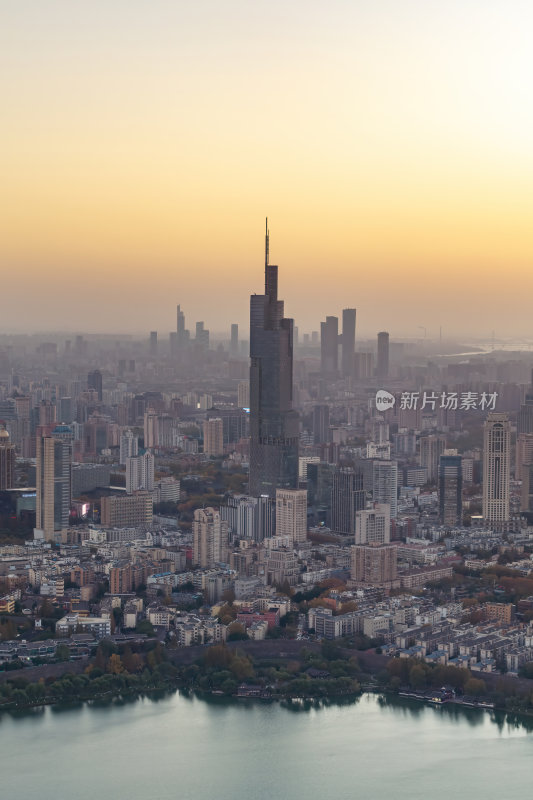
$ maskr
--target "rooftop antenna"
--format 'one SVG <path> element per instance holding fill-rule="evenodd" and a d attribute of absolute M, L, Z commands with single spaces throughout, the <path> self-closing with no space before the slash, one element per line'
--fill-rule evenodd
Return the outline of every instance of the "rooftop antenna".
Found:
<path fill-rule="evenodd" d="M 265 269 L 268 267 L 269 263 L 269 237 L 268 222 L 268 218 L 266 218 L 265 237 Z"/>

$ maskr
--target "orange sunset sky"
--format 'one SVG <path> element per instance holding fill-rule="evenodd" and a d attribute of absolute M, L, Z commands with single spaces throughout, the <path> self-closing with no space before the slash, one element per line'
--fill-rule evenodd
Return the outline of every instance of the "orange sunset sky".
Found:
<path fill-rule="evenodd" d="M 358 332 L 365 336 L 385 328 L 394 336 L 438 335 L 440 324 L 444 335 L 530 336 L 533 284 L 533 3 L 513 0 L 328 0 L 224 0 L 185 2 L 181 0 L 4 0 L 0 7 L 0 78 L 2 130 L 0 197 L 1 332 L 42 330 L 146 332 L 157 329 L 162 336 L 175 325 L 175 303 L 184 307 L 189 328 L 200 318 L 215 332 L 239 321 L 246 336 L 250 292 L 262 292 L 264 217 L 269 216 L 272 262 L 280 265 L 280 293 L 301 331 L 318 330 L 320 319 L 349 305 L 358 308 Z"/>

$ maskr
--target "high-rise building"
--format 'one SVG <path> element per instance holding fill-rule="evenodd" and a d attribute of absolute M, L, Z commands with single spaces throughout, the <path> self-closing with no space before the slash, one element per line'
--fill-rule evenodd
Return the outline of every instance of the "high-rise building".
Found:
<path fill-rule="evenodd" d="M 376 376 L 380 379 L 384 379 L 388 377 L 389 373 L 389 332 L 379 332 L 377 336 L 377 359 Z"/>
<path fill-rule="evenodd" d="M 483 481 L 483 515 L 485 519 L 485 523 L 492 527 L 498 527 L 508 521 L 510 516 L 510 466 L 511 444 L 511 425 L 507 413 L 491 412 L 487 416 L 484 426 Z"/>
<path fill-rule="evenodd" d="M 126 459 L 136 457 L 138 454 L 138 436 L 137 438 L 129 428 L 120 436 L 120 464 L 125 465 L 126 463 Z"/>
<path fill-rule="evenodd" d="M 342 311 L 342 343 L 341 354 L 342 373 L 343 377 L 350 377 L 354 375 L 355 336 L 356 326 L 356 309 L 347 308 Z"/>
<path fill-rule="evenodd" d="M 320 444 L 330 442 L 330 413 L 329 406 L 325 404 L 313 406 L 313 412 L 312 421 L 314 444 Z"/>
<path fill-rule="evenodd" d="M 221 518 L 220 512 L 208 506 L 208 508 L 198 509 L 194 512 L 193 529 L 193 564 L 205 568 L 213 568 L 216 563 L 224 560 L 227 554 L 228 534 L 228 523 Z"/>
<path fill-rule="evenodd" d="M 354 376 L 356 380 L 364 380 L 373 377 L 374 371 L 374 354 L 370 352 L 357 352 L 354 356 Z"/>
<path fill-rule="evenodd" d="M 5 429 L 1 428 L 0 431 L 0 491 L 5 491 L 10 489 L 14 486 L 15 474 L 15 445 L 11 444 L 9 434 Z"/>
<path fill-rule="evenodd" d="M 390 542 L 390 507 L 385 504 L 375 504 L 373 508 L 360 510 L 356 515 L 355 538 L 355 544 L 359 545 L 376 544 L 386 544 Z"/>
<path fill-rule="evenodd" d="M 250 388 L 249 381 L 242 381 L 238 383 L 237 392 L 238 390 L 237 404 L 239 408 L 249 409 L 250 405 Z"/>
<path fill-rule="evenodd" d="M 530 393 L 526 394 L 524 403 L 520 407 L 517 417 L 517 434 L 533 434 L 533 394 Z"/>
<path fill-rule="evenodd" d="M 351 547 L 351 577 L 357 584 L 381 587 L 389 585 L 397 578 L 397 549 L 395 545 L 377 544 L 355 545 Z"/>
<path fill-rule="evenodd" d="M 49 401 L 43 400 L 40 405 L 38 409 L 39 413 L 39 426 L 44 427 L 51 424 L 56 422 L 57 418 L 57 409 L 55 405 Z"/>
<path fill-rule="evenodd" d="M 522 480 L 522 475 L 524 471 L 529 465 L 533 463 L 533 433 L 517 433 L 516 447 L 515 470 L 515 480 Z"/>
<path fill-rule="evenodd" d="M 145 448 L 154 448 L 159 446 L 159 431 L 158 416 L 153 408 L 148 408 L 144 415 L 144 444 Z"/>
<path fill-rule="evenodd" d="M 363 472 L 343 467 L 334 471 L 331 493 L 331 526 L 334 531 L 345 535 L 354 535 L 356 527 L 356 513 L 365 508 L 366 494 L 363 487 Z"/>
<path fill-rule="evenodd" d="M 374 460 L 373 465 L 373 499 L 375 503 L 386 504 L 390 506 L 390 511 L 391 519 L 395 519 L 397 515 L 398 473 L 397 462 L 388 460 Z"/>
<path fill-rule="evenodd" d="M 520 512 L 526 512 L 533 513 L 533 464 L 522 466 L 522 476 L 521 497 Z"/>
<path fill-rule="evenodd" d="M 455 526 L 462 525 L 462 487 L 463 483 L 462 468 L 462 457 L 458 455 L 457 450 L 445 450 L 439 459 L 438 487 L 439 491 L 439 514 L 441 523 L 448 526 Z"/>
<path fill-rule="evenodd" d="M 269 234 L 267 225 L 265 243 L 265 295 L 251 295 L 250 302 L 250 458 L 249 485 L 250 494 L 257 496 L 264 494 L 274 498 L 276 488 L 298 488 L 298 462 L 299 428 L 298 413 L 292 408 L 293 394 L 293 320 L 283 316 L 284 302 L 278 299 L 278 267 L 269 263 Z"/>
<path fill-rule="evenodd" d="M 153 454 L 148 450 L 141 456 L 126 458 L 126 492 L 130 494 L 141 489 L 148 491 L 153 491 L 154 487 L 155 467 L 155 462 Z"/>
<path fill-rule="evenodd" d="M 203 425 L 204 453 L 210 457 L 217 457 L 223 455 L 224 451 L 224 431 L 222 418 L 218 417 L 214 417 L 204 421 Z"/>
<path fill-rule="evenodd" d="M 239 327 L 237 323 L 231 324 L 230 345 L 230 356 L 233 358 L 237 357 L 239 353 Z"/>
<path fill-rule="evenodd" d="M 149 349 L 149 353 L 151 358 L 156 358 L 158 349 L 158 336 L 157 331 L 150 331 Z"/>
<path fill-rule="evenodd" d="M 34 534 L 36 539 L 44 539 L 48 541 L 54 541 L 58 535 L 68 527 L 69 520 L 71 493 L 71 441 L 67 438 L 58 438 L 51 436 L 37 437 L 36 446 L 36 522 Z"/>
<path fill-rule="evenodd" d="M 306 541 L 307 535 L 307 491 L 298 489 L 294 490 L 280 489 L 276 489 L 276 536 L 289 536 L 294 546 Z"/>
<path fill-rule="evenodd" d="M 419 444 L 420 449 L 419 456 L 419 462 L 421 466 L 426 468 L 428 483 L 433 483 L 438 479 L 439 460 L 446 447 L 446 439 L 443 435 L 429 434 L 424 436 L 420 437 Z"/>
<path fill-rule="evenodd" d="M 102 375 L 99 370 L 95 370 L 88 373 L 87 384 L 89 390 L 92 390 L 97 392 L 99 402 L 102 402 L 103 396 L 103 384 Z"/>
<path fill-rule="evenodd" d="M 195 344 L 200 350 L 205 351 L 209 349 L 209 330 L 205 329 L 203 321 L 196 322 L 196 327 Z"/>
<path fill-rule="evenodd" d="M 228 498 L 227 504 L 220 507 L 221 518 L 228 523 L 228 530 L 233 539 L 248 539 L 259 542 L 274 535 L 275 527 L 275 501 L 268 496 L 254 497 L 243 495 L 233 495 Z"/>
<path fill-rule="evenodd" d="M 181 309 L 180 305 L 177 305 L 177 346 L 179 351 L 186 347 L 189 343 L 190 339 L 190 335 L 189 331 L 185 327 L 185 317 L 184 313 Z"/>
<path fill-rule="evenodd" d="M 339 343 L 338 324 L 338 318 L 333 316 L 327 316 L 325 322 L 321 322 L 321 372 L 323 377 L 331 379 L 338 377 L 338 347 Z"/>

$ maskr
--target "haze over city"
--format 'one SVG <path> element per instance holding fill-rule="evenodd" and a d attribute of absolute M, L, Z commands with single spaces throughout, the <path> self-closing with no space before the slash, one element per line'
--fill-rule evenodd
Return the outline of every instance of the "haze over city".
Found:
<path fill-rule="evenodd" d="M 160 0 L 81 4 L 57 0 L 2 3 L 0 34 L 0 82 L 3 100 L 2 205 L 0 228 L 3 295 L 20 297 L 21 278 L 33 290 L 24 296 L 24 316 L 16 303 L 2 304 L 3 331 L 59 330 L 85 332 L 172 331 L 175 302 L 180 302 L 191 319 L 204 319 L 212 331 L 227 330 L 229 320 L 247 325 L 247 295 L 260 290 L 264 216 L 271 219 L 271 260 L 282 267 L 281 286 L 287 311 L 302 331 L 317 329 L 327 295 L 329 313 L 336 313 L 347 303 L 358 307 L 358 335 L 389 329 L 392 336 L 417 337 L 423 325 L 429 337 L 447 336 L 512 337 L 528 333 L 533 247 L 530 222 L 533 212 L 531 50 L 532 6 L 524 2 L 330 2 L 225 2 L 177 3 Z"/>

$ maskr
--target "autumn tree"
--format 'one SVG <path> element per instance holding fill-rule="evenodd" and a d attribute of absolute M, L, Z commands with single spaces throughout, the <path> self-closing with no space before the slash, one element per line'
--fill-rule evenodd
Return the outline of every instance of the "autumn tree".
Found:
<path fill-rule="evenodd" d="M 110 656 L 107 667 L 107 671 L 112 674 L 120 674 L 124 672 L 124 667 L 121 658 L 118 654 L 115 653 Z"/>

